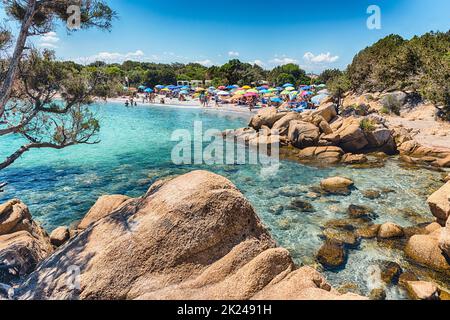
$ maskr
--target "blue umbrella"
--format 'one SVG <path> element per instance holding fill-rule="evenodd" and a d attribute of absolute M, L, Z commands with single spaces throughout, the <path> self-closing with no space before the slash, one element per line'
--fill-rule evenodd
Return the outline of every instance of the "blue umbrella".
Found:
<path fill-rule="evenodd" d="M 278 103 L 282 103 L 284 101 L 282 100 L 281 99 L 277 97 L 274 97 L 270 99 L 272 102 Z"/>
<path fill-rule="evenodd" d="M 276 90 L 278 91 L 282 91 L 285 89 L 282 87 L 277 87 Z"/>
<path fill-rule="evenodd" d="M 143 90 L 147 87 L 144 86 L 142 85 L 138 87 L 138 89 Z"/>
<path fill-rule="evenodd" d="M 156 85 L 155 88 L 160 89 L 162 89 L 166 86 L 160 85 Z"/>
<path fill-rule="evenodd" d="M 171 90 L 176 89 L 176 86 L 172 85 L 170 85 L 166 87 L 168 88 L 167 89 Z"/>
<path fill-rule="evenodd" d="M 147 88 L 143 91 L 147 93 L 151 93 L 154 91 L 150 88 Z"/>
<path fill-rule="evenodd" d="M 304 86 L 303 85 L 302 90 L 310 90 L 311 88 L 311 86 Z"/>
<path fill-rule="evenodd" d="M 283 85 L 283 88 L 291 87 L 295 87 L 295 85 L 288 83 L 287 83 Z"/>
<path fill-rule="evenodd" d="M 180 94 L 184 95 L 188 95 L 189 93 L 190 92 L 186 90 L 182 90 L 181 92 L 180 90 Z"/>
<path fill-rule="evenodd" d="M 329 97 L 329 95 L 325 94 L 321 94 L 314 96 L 311 100 L 311 102 L 315 104 L 316 105 L 320 105 L 322 101 Z"/>

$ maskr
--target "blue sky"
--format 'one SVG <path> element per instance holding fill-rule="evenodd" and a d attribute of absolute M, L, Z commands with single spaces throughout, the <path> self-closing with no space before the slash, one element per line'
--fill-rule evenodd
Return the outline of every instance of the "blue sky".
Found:
<path fill-rule="evenodd" d="M 85 63 L 98 59 L 120 62 L 126 59 L 160 62 L 199 62 L 206 65 L 222 64 L 231 58 L 237 58 L 246 62 L 255 62 L 269 69 L 283 63 L 296 62 L 309 71 L 319 72 L 328 67 L 345 68 L 358 51 L 389 34 L 396 33 L 408 38 L 433 30 L 446 31 L 450 30 L 450 0 L 379 0 L 299 1 L 251 0 L 243 1 L 227 0 L 223 1 L 135 0 L 110 0 L 110 4 L 118 13 L 119 17 L 110 33 L 96 30 L 79 31 L 69 36 L 61 25 L 56 32 L 34 40 L 37 46 L 53 48 L 60 59 L 69 59 Z M 368 18 L 367 9 L 372 4 L 380 6 L 382 29 L 370 31 L 365 24 Z"/>

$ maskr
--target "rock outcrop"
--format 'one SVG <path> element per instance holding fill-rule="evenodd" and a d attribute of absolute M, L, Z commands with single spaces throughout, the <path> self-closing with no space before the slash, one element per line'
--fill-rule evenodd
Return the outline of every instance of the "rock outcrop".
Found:
<path fill-rule="evenodd" d="M 27 206 L 18 200 L 12 200 L 0 205 L 0 264 L 3 268 L 0 268 L 0 283 L 8 286 L 18 281 L 24 276 L 28 274 L 34 270 L 38 264 L 54 251 L 49 238 L 45 231 L 33 220 Z"/>
<path fill-rule="evenodd" d="M 87 228 L 91 224 L 107 216 L 121 206 L 122 204 L 130 199 L 129 197 L 121 195 L 107 195 L 99 198 L 92 208 L 89 211 L 79 224 L 77 228 L 83 230 Z"/>
<path fill-rule="evenodd" d="M 341 295 L 332 288 L 318 272 L 308 267 L 296 268 L 288 251 L 277 247 L 267 230 L 263 227 L 250 204 L 233 184 L 223 177 L 203 171 L 196 171 L 153 186 L 144 197 L 130 200 L 120 208 L 90 225 L 82 232 L 40 265 L 17 290 L 17 298 L 26 299 L 227 299 L 359 299 L 362 297 L 351 294 Z M 80 269 L 80 273 L 75 286 L 69 285 L 67 271 L 74 266 Z"/>
<path fill-rule="evenodd" d="M 440 224 L 444 226 L 450 215 L 450 182 L 446 184 L 428 198 L 427 202 L 433 215 L 437 218 L 437 220 Z"/>
<path fill-rule="evenodd" d="M 326 192 L 334 194 L 338 194 L 347 195 L 351 193 L 351 187 L 353 187 L 354 183 L 353 181 L 347 178 L 339 177 L 332 177 L 324 180 L 322 180 L 320 184 L 322 189 Z"/>

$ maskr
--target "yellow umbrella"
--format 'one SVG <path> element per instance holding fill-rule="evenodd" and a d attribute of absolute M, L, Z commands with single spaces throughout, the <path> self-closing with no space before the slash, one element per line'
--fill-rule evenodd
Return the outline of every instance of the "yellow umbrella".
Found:
<path fill-rule="evenodd" d="M 245 86 L 243 86 L 242 89 L 247 90 L 251 89 L 251 87 L 247 85 Z"/>
<path fill-rule="evenodd" d="M 167 89 L 169 88 L 164 88 L 159 91 L 166 91 L 166 92 L 171 90 Z"/>
<path fill-rule="evenodd" d="M 197 92 L 201 92 L 206 90 L 205 89 L 200 87 L 199 87 L 198 88 L 197 87 L 195 91 Z"/>

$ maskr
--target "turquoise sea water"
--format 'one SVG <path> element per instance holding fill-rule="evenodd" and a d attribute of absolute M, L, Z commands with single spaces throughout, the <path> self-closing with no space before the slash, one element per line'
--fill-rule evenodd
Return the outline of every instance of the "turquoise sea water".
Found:
<path fill-rule="evenodd" d="M 146 107 L 126 108 L 121 104 L 95 105 L 101 122 L 101 144 L 77 146 L 60 151 L 46 149 L 29 152 L 12 166 L 0 173 L 0 181 L 7 181 L 9 185 L 0 197 L 0 202 L 12 198 L 19 198 L 29 206 L 35 219 L 40 221 L 49 232 L 59 225 L 69 225 L 82 218 L 99 196 L 106 194 L 124 194 L 134 197 L 142 195 L 155 180 L 166 176 L 183 173 L 199 168 L 209 170 L 225 176 L 235 183 L 252 203 L 265 224 L 280 244 L 291 251 L 298 264 L 314 264 L 314 257 L 324 240 L 320 236 L 324 225 L 328 220 L 347 218 L 346 209 L 351 204 L 369 205 L 377 214 L 376 224 L 391 221 L 405 227 L 433 220 L 425 202 L 428 195 L 440 187 L 440 173 L 430 171 L 404 169 L 395 161 L 388 161 L 384 168 L 358 170 L 345 167 L 318 169 L 283 160 L 279 171 L 265 170 L 253 165 L 196 166 L 175 166 L 171 160 L 171 151 L 175 143 L 169 140 L 174 129 L 192 129 L 193 121 L 202 121 L 204 129 L 212 128 L 222 130 L 246 126 L 248 119 L 243 115 L 196 109 L 160 107 Z M 345 270 L 325 273 L 334 286 L 356 284 L 359 292 L 367 294 L 372 284 L 367 281 L 367 269 L 381 260 L 395 261 L 404 266 L 408 266 L 400 251 L 383 248 L 372 241 L 363 241 L 357 250 L 351 250 Z M 312 197 L 308 192 L 324 178 L 341 174 L 353 179 L 358 189 L 347 197 Z M 376 200 L 370 200 L 362 197 L 363 190 L 389 188 L 396 191 Z M 295 199 L 306 200 L 314 206 L 315 212 L 305 213 L 289 208 L 289 203 Z M 0 141 L 0 157 L 4 157 L 23 141 L 16 138 Z M 405 296 L 394 288 L 387 294 L 392 298 Z"/>

